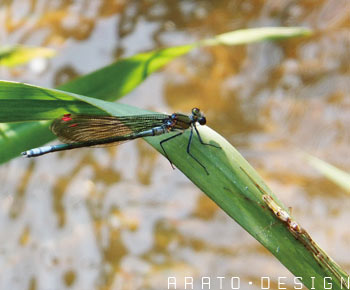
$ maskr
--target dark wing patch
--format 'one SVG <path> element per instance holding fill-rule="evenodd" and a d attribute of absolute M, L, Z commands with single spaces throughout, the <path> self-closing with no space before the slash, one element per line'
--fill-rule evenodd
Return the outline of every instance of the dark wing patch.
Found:
<path fill-rule="evenodd" d="M 163 125 L 165 120 L 169 119 L 169 115 L 159 114 L 153 114 L 129 116 L 105 116 L 83 115 L 74 115 L 66 114 L 61 118 L 55 119 L 52 124 L 51 127 L 52 132 L 58 137 L 61 142 L 68 143 L 85 142 L 87 141 L 92 142 L 107 139 L 117 138 L 114 143 L 119 143 L 127 140 L 127 137 L 135 134 L 136 133 L 151 129 L 151 128 Z M 123 137 L 121 141 L 118 141 L 118 136 Z"/>

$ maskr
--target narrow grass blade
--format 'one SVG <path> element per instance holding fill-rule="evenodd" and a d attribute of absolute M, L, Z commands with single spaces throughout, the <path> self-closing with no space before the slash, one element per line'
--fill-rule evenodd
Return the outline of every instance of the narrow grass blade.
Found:
<path fill-rule="evenodd" d="M 334 166 L 326 162 L 311 155 L 307 154 L 303 154 L 303 155 L 311 166 L 313 167 L 330 180 L 335 183 L 342 188 L 348 193 L 350 194 L 350 174 L 345 172 Z"/>
<path fill-rule="evenodd" d="M 36 58 L 49 58 L 54 56 L 55 52 L 53 49 L 41 47 L 35 47 L 19 45 L 14 46 L 0 46 L 0 66 L 6 66 L 11 67 L 21 65 L 26 63 Z"/>
<path fill-rule="evenodd" d="M 222 34 L 219 35 L 211 39 L 207 39 L 199 42 L 200 45 L 204 45 L 209 46 L 221 44 L 226 45 L 236 45 L 247 44 L 261 41 L 272 40 L 279 40 L 296 37 L 305 36 L 310 36 L 312 33 L 310 29 L 302 27 L 263 27 L 259 28 L 255 28 L 238 30 Z"/>

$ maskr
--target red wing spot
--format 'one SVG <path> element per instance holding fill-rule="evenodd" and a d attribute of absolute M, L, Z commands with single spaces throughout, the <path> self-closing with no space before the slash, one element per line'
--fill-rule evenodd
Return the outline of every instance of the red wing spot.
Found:
<path fill-rule="evenodd" d="M 71 121 L 72 120 L 71 115 L 72 114 L 64 114 L 62 118 L 62 121 Z"/>
<path fill-rule="evenodd" d="M 75 123 L 74 124 L 70 124 L 69 127 L 75 127 L 79 124 Z"/>

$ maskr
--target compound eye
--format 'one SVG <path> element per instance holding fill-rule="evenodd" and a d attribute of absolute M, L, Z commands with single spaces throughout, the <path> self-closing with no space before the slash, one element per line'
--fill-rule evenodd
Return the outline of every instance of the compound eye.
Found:
<path fill-rule="evenodd" d="M 198 121 L 200 125 L 205 125 L 206 123 L 206 118 L 204 117 L 202 117 L 198 119 Z"/>
<path fill-rule="evenodd" d="M 197 108 L 193 108 L 192 110 L 192 114 L 197 115 L 199 114 L 200 110 Z"/>

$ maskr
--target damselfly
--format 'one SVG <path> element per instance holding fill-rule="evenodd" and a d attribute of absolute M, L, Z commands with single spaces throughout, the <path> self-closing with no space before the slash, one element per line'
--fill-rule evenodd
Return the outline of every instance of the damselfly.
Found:
<path fill-rule="evenodd" d="M 172 163 L 164 147 L 164 143 L 181 135 L 186 129 L 190 129 L 190 134 L 187 146 L 187 152 L 205 171 L 209 175 L 206 168 L 190 151 L 193 134 L 194 129 L 201 144 L 208 145 L 218 148 L 221 148 L 213 144 L 204 143 L 195 124 L 206 125 L 206 119 L 203 113 L 197 108 L 193 108 L 191 114 L 187 115 L 179 113 L 174 113 L 170 115 L 164 114 L 148 114 L 125 116 L 105 116 L 65 114 L 62 118 L 55 119 L 51 125 L 50 129 L 64 144 L 52 145 L 31 149 L 21 153 L 27 157 L 34 157 L 46 154 L 52 152 L 67 150 L 84 147 L 94 147 L 116 145 L 131 140 L 143 137 L 156 136 L 172 132 L 178 133 L 160 141 L 160 144 L 165 156 L 174 168 Z"/>

